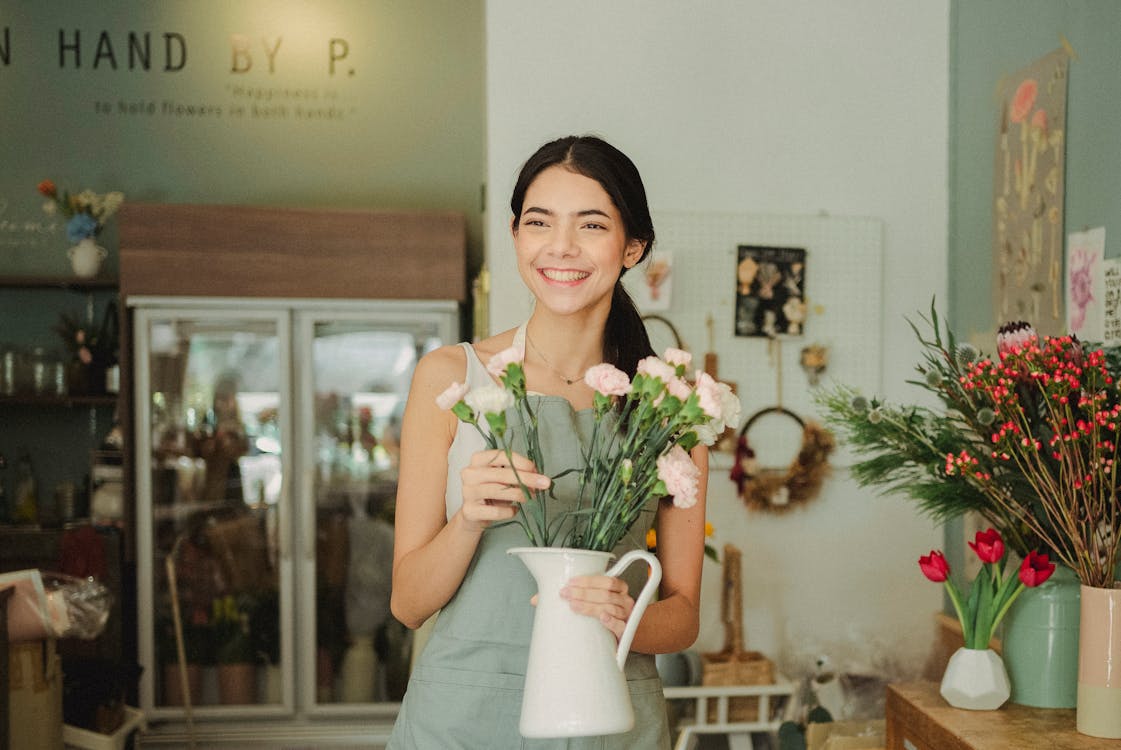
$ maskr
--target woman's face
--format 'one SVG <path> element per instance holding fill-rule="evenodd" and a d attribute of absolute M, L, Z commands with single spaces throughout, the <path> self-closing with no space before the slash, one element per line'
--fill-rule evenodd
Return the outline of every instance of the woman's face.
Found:
<path fill-rule="evenodd" d="M 644 247 L 642 240 L 628 240 L 622 219 L 607 193 L 597 181 L 555 165 L 542 172 L 530 185 L 526 193 L 521 215 L 513 219 L 512 227 L 519 271 L 524 281 L 540 304 L 559 314 L 567 314 L 610 304 L 611 294 L 622 269 L 632 267 L 641 258 Z"/>

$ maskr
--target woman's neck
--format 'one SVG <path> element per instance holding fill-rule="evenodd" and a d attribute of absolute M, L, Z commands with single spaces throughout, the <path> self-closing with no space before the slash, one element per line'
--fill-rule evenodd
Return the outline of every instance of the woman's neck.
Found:
<path fill-rule="evenodd" d="M 552 374 L 569 385 L 581 380 L 585 371 L 590 367 L 603 361 L 603 332 L 605 319 L 594 319 L 590 316 L 557 316 L 536 309 L 526 325 L 526 361 Z"/>

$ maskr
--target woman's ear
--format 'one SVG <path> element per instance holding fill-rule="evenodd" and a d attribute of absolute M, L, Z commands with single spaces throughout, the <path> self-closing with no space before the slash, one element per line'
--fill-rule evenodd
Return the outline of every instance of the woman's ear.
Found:
<path fill-rule="evenodd" d="M 511 235 L 516 238 L 518 230 L 518 220 L 516 216 L 511 218 L 510 227 Z"/>
<path fill-rule="evenodd" d="M 633 239 L 628 241 L 624 254 L 623 264 L 625 268 L 629 269 L 635 266 L 642 258 L 645 252 L 648 242 L 638 239 Z"/>

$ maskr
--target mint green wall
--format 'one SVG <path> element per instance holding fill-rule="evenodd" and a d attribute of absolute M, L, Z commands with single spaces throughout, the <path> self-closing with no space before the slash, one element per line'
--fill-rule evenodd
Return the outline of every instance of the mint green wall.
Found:
<path fill-rule="evenodd" d="M 998 81 L 1061 46 L 1060 35 L 1065 36 L 1078 57 L 1070 65 L 1067 109 L 1065 231 L 1106 226 L 1106 257 L 1121 256 L 1121 140 L 1118 136 L 1121 119 L 1121 4 L 1107 0 L 954 0 L 951 9 L 950 93 L 949 300 L 945 310 L 952 327 L 964 338 L 996 329 L 991 302 L 992 263 L 991 218 Z M 965 559 L 961 523 L 950 523 L 946 530 L 946 553 L 953 562 Z"/>
<path fill-rule="evenodd" d="M 128 201 L 457 210 L 467 215 L 473 265 L 483 257 L 480 188 L 484 178 L 484 33 L 482 0 L 193 0 L 186 2 L 107 0 L 95 3 L 0 1 L 0 98 L 4 111 L 0 145 L 0 274 L 68 273 L 65 232 L 44 217 L 34 186 L 47 177 L 66 189 L 123 190 Z M 150 34 L 151 54 L 148 70 L 130 53 L 130 32 L 139 40 Z M 60 68 L 60 29 L 70 47 L 79 32 L 79 54 L 65 49 Z M 110 225 L 100 243 L 115 251 L 116 227 Z M 328 118 L 298 117 L 297 105 Z M 261 237 L 262 246 L 283 242 L 283 237 Z M 186 114 L 187 106 L 204 108 L 206 114 Z M 115 271 L 117 255 L 112 251 L 107 270 Z M 248 53 L 232 35 L 246 37 Z M 167 58 L 165 35 L 170 35 L 171 57 Z"/>
<path fill-rule="evenodd" d="M 1002 321 L 994 321 L 991 303 L 991 205 L 998 111 L 996 96 L 998 81 L 1061 46 L 1060 35 L 1065 36 L 1078 56 L 1069 67 L 1066 151 L 1065 231 L 1106 226 L 1106 257 L 1121 255 L 1121 141 L 1118 136 L 1121 119 L 1121 3 L 1099 0 L 990 0 L 983 2 L 954 0 L 951 11 L 950 224 L 948 318 L 964 338 L 976 332 L 993 331 Z"/>
<path fill-rule="evenodd" d="M 485 172 L 483 0 L 103 0 L 0 0 L 0 275 L 70 275 L 64 224 L 43 214 L 35 185 L 48 177 L 67 190 L 121 191 L 134 201 L 316 207 L 458 210 L 467 216 L 471 264 L 477 268 L 483 255 L 480 195 Z M 8 405 L 0 413 L 0 451 L 13 467 L 19 449 L 28 447 L 36 463 L 41 497 L 48 498 L 58 480 L 82 481 L 89 468 L 89 446 L 99 441 L 111 423 L 112 409 L 68 410 Z M 111 293 L 0 288 L 0 348 L 43 346 L 60 353 L 60 341 L 51 328 L 63 311 L 83 315 L 91 297 L 98 319 Z M 98 240 L 111 251 L 104 270 L 111 276 L 118 270 L 117 227 L 114 219 Z M 134 54 L 130 68 L 130 35 L 151 41 L 147 70 Z M 78 54 L 58 48 L 60 28 L 69 47 L 79 32 Z M 283 244 L 284 236 L 261 236 L 262 248 Z M 248 37 L 248 56 L 233 40 L 233 34 Z M 296 105 L 328 118 L 297 117 Z M 165 38 L 171 38 L 172 57 L 166 58 Z M 186 107 L 203 108 L 205 114 L 187 114 Z M 264 39 L 273 51 L 271 72 Z"/>

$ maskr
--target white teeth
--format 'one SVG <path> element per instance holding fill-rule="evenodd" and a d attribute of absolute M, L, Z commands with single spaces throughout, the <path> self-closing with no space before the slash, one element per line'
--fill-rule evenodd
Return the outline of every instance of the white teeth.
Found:
<path fill-rule="evenodd" d="M 566 282 L 576 281 L 585 278 L 591 274 L 582 271 L 568 270 L 558 270 L 550 269 L 541 271 L 548 279 L 557 281 Z"/>

